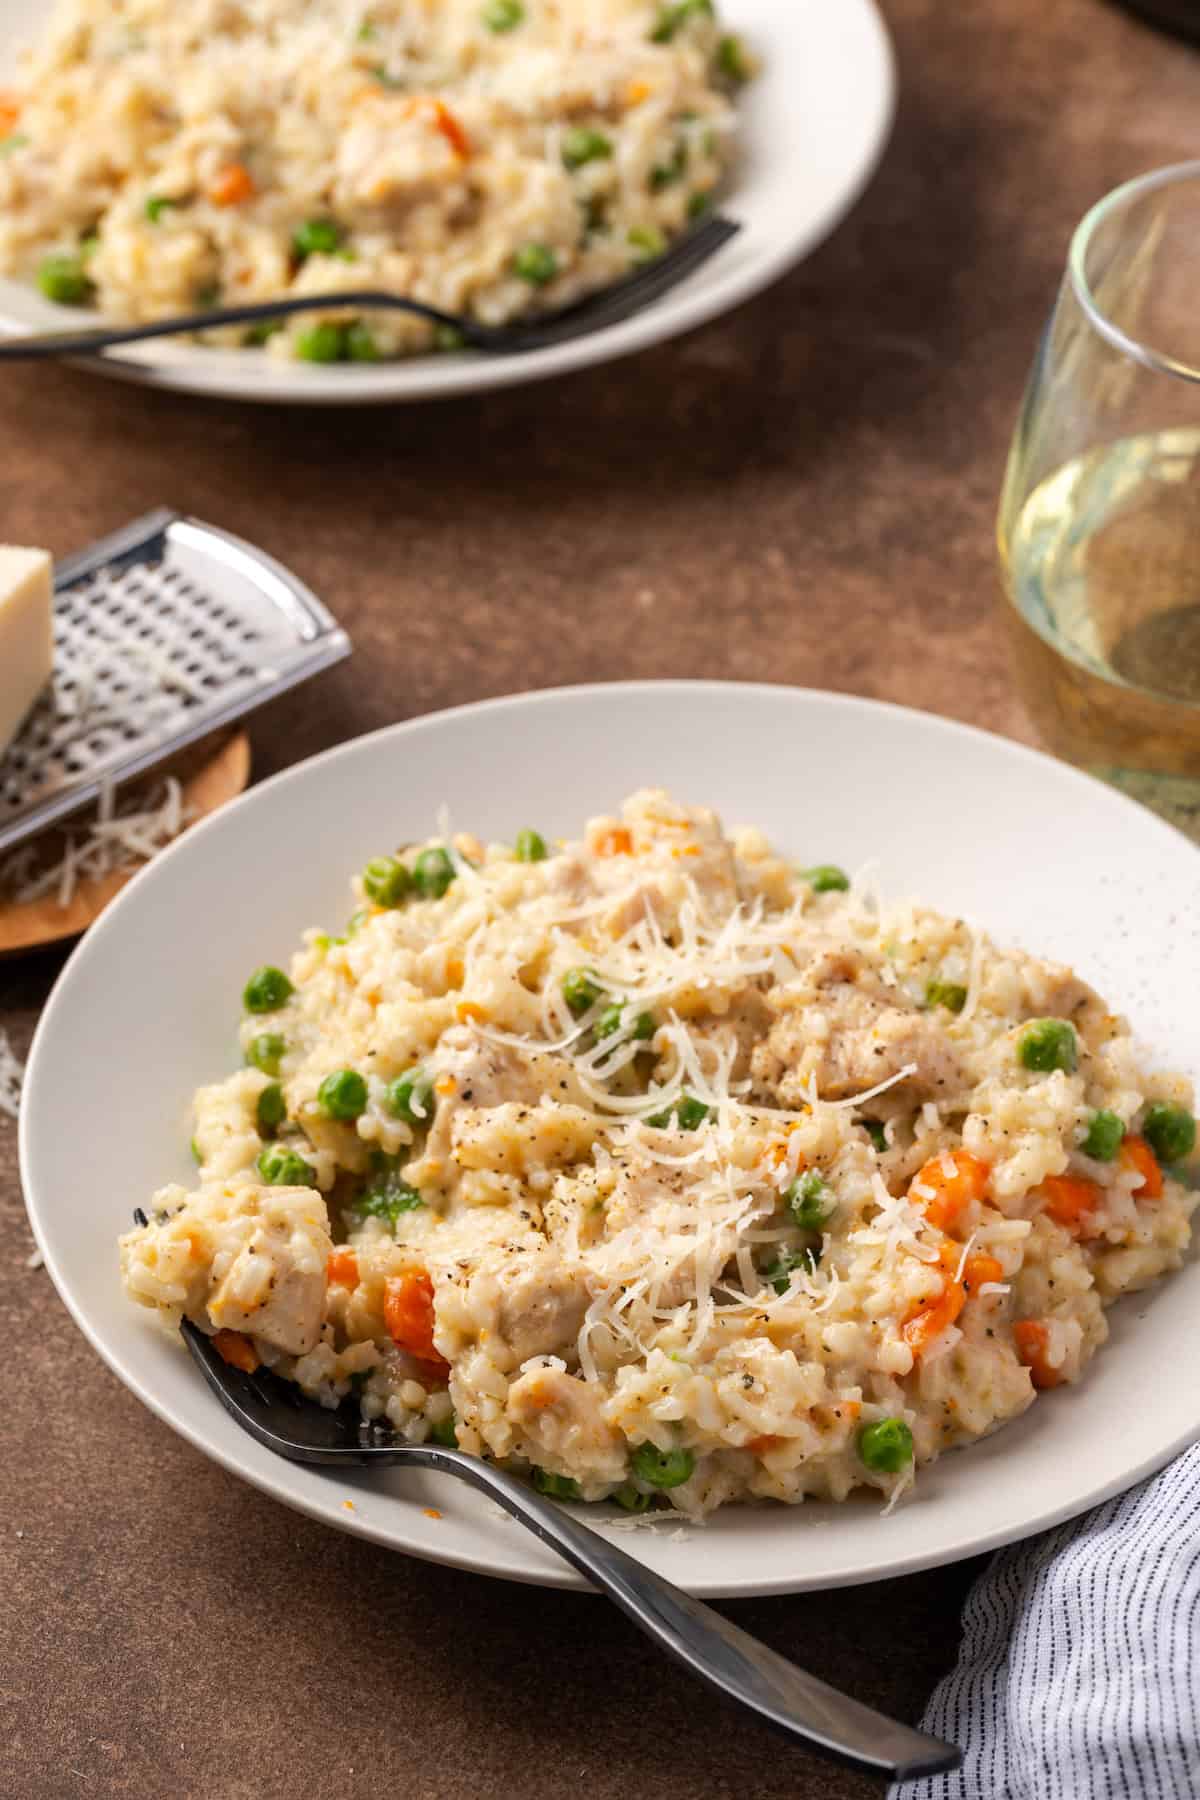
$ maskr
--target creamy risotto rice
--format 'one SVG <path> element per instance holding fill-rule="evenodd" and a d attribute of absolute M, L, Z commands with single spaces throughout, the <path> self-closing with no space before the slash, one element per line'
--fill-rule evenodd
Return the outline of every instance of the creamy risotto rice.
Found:
<path fill-rule="evenodd" d="M 120 1246 L 125 1289 L 173 1327 L 185 1312 L 239 1365 L 265 1364 L 326 1405 L 353 1404 L 412 1443 L 433 1437 L 531 1473 L 546 1492 L 640 1510 L 664 1500 L 694 1518 L 729 1500 L 843 1498 L 860 1485 L 897 1498 L 921 1464 L 1018 1416 L 1044 1391 L 1077 1381 L 1106 1336 L 1105 1305 L 1181 1264 L 1195 1197 L 1177 1175 L 1195 1147 L 1190 1084 L 1138 1066 L 1127 1025 L 1070 969 L 996 946 L 966 923 L 914 904 L 889 905 L 830 866 L 799 870 L 750 828 L 726 837 L 714 813 L 644 790 L 573 842 L 547 846 L 534 831 L 487 849 L 468 835 L 404 848 L 367 865 L 345 930 L 309 933 L 289 967 L 259 969 L 246 986 L 241 1069 L 195 1095 L 196 1187 L 165 1186 Z"/>
<path fill-rule="evenodd" d="M 117 0 L 58 0 L 45 40 L 28 58 L 17 87 L 0 93 L 0 271 L 37 280 L 49 297 L 137 320 L 290 294 L 330 295 L 330 311 L 295 319 L 270 338 L 271 352 L 322 361 L 366 359 L 430 347 L 430 326 L 392 313 L 358 321 L 335 307 L 337 292 L 377 285 L 494 324 L 571 301 L 655 255 L 705 209 L 733 155 L 733 91 L 752 72 L 748 50 L 722 24 L 708 0 Z"/>

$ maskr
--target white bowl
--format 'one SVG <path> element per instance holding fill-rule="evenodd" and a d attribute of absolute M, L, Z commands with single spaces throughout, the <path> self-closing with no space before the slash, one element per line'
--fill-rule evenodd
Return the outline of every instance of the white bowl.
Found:
<path fill-rule="evenodd" d="M 443 802 L 457 826 L 505 840 L 525 825 L 564 835 L 648 781 L 718 807 L 727 823 L 756 823 L 805 862 L 876 863 L 884 892 L 916 894 L 1011 941 L 1073 964 L 1140 1027 L 1158 1062 L 1200 1073 L 1200 1020 L 1192 977 L 1200 957 L 1200 856 L 1181 836 L 1116 792 L 1024 747 L 940 719 L 866 701 L 784 688 L 654 682 L 562 690 L 449 711 L 358 739 L 277 776 L 194 829 L 139 875 L 81 943 L 58 981 L 34 1039 L 21 1115 L 22 1172 L 32 1225 L 57 1289 L 95 1347 L 125 1383 L 188 1440 L 239 1475 L 305 1513 L 424 1558 L 529 1581 L 572 1586 L 576 1579 L 532 1538 L 455 1482 L 416 1472 L 337 1476 L 284 1463 L 244 1436 L 213 1399 L 185 1353 L 119 1292 L 114 1240 L 155 1187 L 193 1174 L 186 1146 L 191 1091 L 234 1067 L 241 984 L 255 965 L 285 958 L 302 928 L 344 916 L 348 875 L 383 845 L 427 835 Z M 672 1527 L 629 1533 L 627 1548 L 697 1594 L 732 1595 L 794 1591 L 870 1580 L 954 1560 L 1046 1527 L 1133 1483 L 1200 1432 L 1200 1272 L 1194 1265 L 1113 1310 L 1113 1335 L 1077 1387 L 1050 1394 L 996 1436 L 921 1471 L 914 1497 L 882 1517 L 877 1498 L 790 1508 L 732 1506 L 676 1542 Z"/>
<path fill-rule="evenodd" d="M 873 0 L 726 0 L 722 14 L 749 38 L 764 60 L 763 72 L 744 93 L 743 159 L 722 208 L 744 226 L 738 237 L 690 279 L 648 310 L 619 325 L 557 347 L 519 356 L 442 355 L 375 365 L 325 367 L 277 360 L 261 352 L 208 348 L 168 339 L 127 347 L 88 360 L 88 367 L 119 378 L 206 394 L 277 403 L 370 403 L 413 400 L 500 387 L 541 379 L 629 354 L 701 324 L 760 291 L 821 241 L 850 207 L 873 170 L 887 136 L 895 101 L 891 48 Z M 25 284 L 0 279 L 0 332 L 58 328 L 93 316 L 54 306 Z M 0 0 L 0 79 L 11 69 L 17 49 L 44 28 L 45 0 Z"/>

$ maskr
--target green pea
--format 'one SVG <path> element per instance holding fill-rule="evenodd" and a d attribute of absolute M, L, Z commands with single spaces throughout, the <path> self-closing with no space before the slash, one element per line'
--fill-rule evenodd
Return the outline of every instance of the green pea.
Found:
<path fill-rule="evenodd" d="M 262 347 L 273 336 L 279 333 L 285 327 L 281 319 L 265 319 L 248 326 L 243 336 L 243 344 L 247 347 Z"/>
<path fill-rule="evenodd" d="M 368 1100 L 367 1084 L 362 1075 L 351 1069 L 340 1069 L 326 1076 L 319 1086 L 317 1097 L 319 1106 L 328 1116 L 341 1121 L 354 1121 L 365 1111 Z"/>
<path fill-rule="evenodd" d="M 585 967 L 577 967 L 567 971 L 562 980 L 562 991 L 565 1002 L 573 1015 L 579 1017 L 600 1001 L 603 994 L 598 977 Z"/>
<path fill-rule="evenodd" d="M 671 41 L 679 31 L 691 18 L 701 16 L 713 17 L 712 0 L 676 0 L 676 3 L 664 6 L 659 13 L 650 33 L 650 41 L 657 43 L 665 43 Z"/>
<path fill-rule="evenodd" d="M 287 1114 L 286 1104 L 281 1086 L 277 1083 L 273 1083 L 262 1090 L 256 1104 L 256 1124 L 259 1134 L 265 1138 L 273 1135 L 286 1118 Z"/>
<path fill-rule="evenodd" d="M 594 1028 L 595 1034 L 599 1039 L 611 1036 L 621 1029 L 625 1009 L 623 1003 L 614 1003 L 601 1014 Z M 627 1035 L 637 1041 L 645 1042 L 652 1038 L 657 1028 L 654 1016 L 646 1011 L 637 1014 Z"/>
<path fill-rule="evenodd" d="M 441 353 L 453 353 L 463 349 L 467 341 L 461 330 L 454 326 L 440 323 L 434 326 L 434 346 Z"/>
<path fill-rule="evenodd" d="M 422 897 L 434 899 L 442 897 L 455 879 L 455 868 L 449 853 L 442 847 L 423 850 L 416 859 L 413 870 L 413 882 Z"/>
<path fill-rule="evenodd" d="M 679 1129 L 688 1132 L 694 1131 L 710 1117 L 713 1109 L 695 1097 L 685 1094 L 680 1099 L 675 1109 L 676 1117 Z"/>
<path fill-rule="evenodd" d="M 527 863 L 535 863 L 546 859 L 548 853 L 546 843 L 537 831 L 527 828 L 519 832 L 515 841 L 514 852 L 517 861 Z"/>
<path fill-rule="evenodd" d="M 909 1426 L 901 1419 L 889 1417 L 866 1426 L 860 1431 L 858 1439 L 858 1453 L 865 1466 L 875 1472 L 895 1474 L 905 1468 L 913 1459 L 913 1438 Z"/>
<path fill-rule="evenodd" d="M 615 1003 L 604 1009 L 593 1028 L 597 1038 L 606 1038 L 616 1034 L 620 1029 L 624 1007 L 621 1003 Z"/>
<path fill-rule="evenodd" d="M 645 226 L 632 228 L 628 235 L 628 243 L 634 253 L 633 262 L 638 263 L 650 261 L 664 253 L 666 247 L 666 239 L 661 230 L 653 226 Z"/>
<path fill-rule="evenodd" d="M 377 905 L 387 908 L 394 908 L 400 905 L 406 897 L 412 885 L 412 878 L 406 866 L 393 856 L 382 856 L 369 861 L 362 872 L 362 886 L 367 897 Z"/>
<path fill-rule="evenodd" d="M 808 1170 L 791 1183 L 784 1196 L 786 1207 L 797 1226 L 805 1230 L 820 1231 L 837 1207 L 836 1197 L 824 1177 L 816 1170 Z"/>
<path fill-rule="evenodd" d="M 626 1482 L 614 1491 L 610 1497 L 615 1504 L 625 1511 L 632 1514 L 641 1514 L 647 1512 L 653 1504 L 653 1496 L 642 1492 L 631 1482 Z"/>
<path fill-rule="evenodd" d="M 695 192 L 690 196 L 687 210 L 688 218 L 692 220 L 698 219 L 708 213 L 712 205 L 712 196 L 710 192 L 700 190 Z"/>
<path fill-rule="evenodd" d="M 432 1121 L 435 1104 L 433 1083 L 431 1078 L 420 1065 L 412 1067 L 393 1080 L 386 1089 L 385 1102 L 389 1113 L 415 1127 L 428 1127 Z"/>
<path fill-rule="evenodd" d="M 175 199 L 164 196 L 149 195 L 146 200 L 144 208 L 146 218 L 152 223 L 158 224 L 166 211 L 175 207 L 178 203 Z"/>
<path fill-rule="evenodd" d="M 217 306 L 221 298 L 221 285 L 213 280 L 197 287 L 194 294 L 194 301 L 197 308 L 206 309 Z"/>
<path fill-rule="evenodd" d="M 195 1136 L 190 1139 L 189 1146 L 190 1152 L 195 1163 L 199 1166 L 203 1163 L 203 1156 Z"/>
<path fill-rule="evenodd" d="M 568 170 L 576 170 L 593 161 L 609 159 L 613 154 L 612 142 L 604 133 L 594 128 L 580 126 L 571 128 L 564 133 L 561 146 L 562 161 Z"/>
<path fill-rule="evenodd" d="M 1196 1143 L 1196 1121 L 1190 1113 L 1180 1106 L 1156 1101 L 1146 1108 L 1143 1118 L 1142 1134 L 1160 1163 L 1171 1164 L 1182 1161 L 1191 1155 Z"/>
<path fill-rule="evenodd" d="M 793 1271 L 799 1269 L 809 1274 L 814 1274 L 820 1263 L 820 1252 L 812 1248 L 783 1250 L 773 1263 L 763 1272 L 763 1277 L 779 1295 L 785 1294 L 791 1285 L 790 1278 Z"/>
<path fill-rule="evenodd" d="M 650 175 L 650 186 L 652 191 L 658 192 L 682 179 L 687 170 L 689 155 L 686 143 L 681 140 L 677 146 L 669 161 L 653 168 Z"/>
<path fill-rule="evenodd" d="M 292 246 L 296 256 L 302 260 L 313 254 L 331 254 L 337 250 L 341 240 L 341 229 L 334 221 L 327 218 L 314 218 L 305 221 L 294 230 L 292 237 Z"/>
<path fill-rule="evenodd" d="M 321 364 L 330 364 L 342 360 L 344 352 L 344 337 L 341 327 L 327 320 L 300 333 L 295 342 L 295 351 L 299 359 Z"/>
<path fill-rule="evenodd" d="M 966 1003 L 968 990 L 965 985 L 936 981 L 932 981 L 927 984 L 925 994 L 925 1003 L 928 1008 L 942 1007 L 955 1014 L 961 1013 Z"/>
<path fill-rule="evenodd" d="M 445 1418 L 430 1424 L 429 1437 L 431 1441 L 443 1447 L 452 1448 L 458 1448 L 458 1441 L 455 1415 L 452 1413 Z"/>
<path fill-rule="evenodd" d="M 865 1119 L 860 1122 L 877 1153 L 883 1154 L 888 1148 L 885 1130 L 883 1124 L 877 1120 Z"/>
<path fill-rule="evenodd" d="M 370 19 L 364 19 L 360 24 L 355 35 L 358 42 L 365 42 L 372 40 L 376 34 L 376 28 Z"/>
<path fill-rule="evenodd" d="M 286 1042 L 281 1034 L 270 1032 L 255 1034 L 245 1048 L 245 1063 L 270 1076 L 278 1075 L 282 1058 L 286 1050 Z"/>
<path fill-rule="evenodd" d="M 534 287 L 544 286 L 553 280 L 558 272 L 558 259 L 554 250 L 540 243 L 532 242 L 521 247 L 514 256 L 512 265 L 514 274 Z"/>
<path fill-rule="evenodd" d="M 694 1471 L 695 1459 L 692 1452 L 684 1447 L 663 1451 L 649 1441 L 635 1447 L 631 1457 L 631 1467 L 636 1478 L 647 1485 L 659 1489 L 671 1489 L 689 1480 Z"/>
<path fill-rule="evenodd" d="M 294 991 L 293 985 L 285 973 L 276 967 L 265 964 L 253 973 L 243 990 L 243 1004 L 247 1012 L 257 1014 L 279 1011 Z"/>
<path fill-rule="evenodd" d="M 525 9 L 520 0 L 488 0 L 481 12 L 482 21 L 486 28 L 496 34 L 506 33 L 515 29 L 525 20 Z"/>
<path fill-rule="evenodd" d="M 1049 1072 L 1057 1070 L 1067 1073 L 1074 1072 L 1078 1063 L 1078 1048 L 1075 1030 L 1068 1022 L 1057 1019 L 1035 1020 L 1025 1028 L 1018 1042 L 1018 1059 L 1026 1069 L 1036 1072 Z"/>
<path fill-rule="evenodd" d="M 290 1186 L 315 1186 L 315 1172 L 311 1165 L 297 1153 L 277 1144 L 273 1144 L 264 1148 L 256 1160 L 256 1167 L 264 1182 L 269 1185 Z"/>
<path fill-rule="evenodd" d="M 801 871 L 801 876 L 809 885 L 814 893 L 841 892 L 847 891 L 850 886 L 849 876 L 837 865 L 816 865 Z"/>
<path fill-rule="evenodd" d="M 37 285 L 45 296 L 58 304 L 77 306 L 85 305 L 92 297 L 94 289 L 80 254 L 57 254 L 44 257 L 37 269 Z"/>
<path fill-rule="evenodd" d="M 1084 1154 L 1098 1161 L 1110 1162 L 1115 1158 L 1124 1136 L 1123 1121 L 1111 1110 L 1104 1109 L 1093 1113 L 1080 1147 Z"/>
<path fill-rule="evenodd" d="M 349 1210 L 360 1221 L 368 1217 L 378 1218 L 394 1229 L 400 1216 L 423 1206 L 421 1195 L 406 1182 L 400 1173 L 401 1158 L 376 1151 L 372 1157 L 372 1175 L 352 1203 Z"/>
<path fill-rule="evenodd" d="M 719 74 L 734 85 L 741 85 L 750 80 L 754 71 L 742 40 L 734 34 L 726 34 L 719 40 L 715 57 L 715 65 Z"/>
<path fill-rule="evenodd" d="M 578 1501 L 581 1497 L 581 1492 L 578 1482 L 571 1478 L 558 1475 L 535 1465 L 531 1473 L 532 1484 L 537 1491 L 547 1497 L 562 1501 Z"/>
<path fill-rule="evenodd" d="M 372 363 L 381 360 L 381 354 L 371 329 L 363 320 L 355 320 L 345 328 L 344 341 L 345 355 L 348 361 Z"/>

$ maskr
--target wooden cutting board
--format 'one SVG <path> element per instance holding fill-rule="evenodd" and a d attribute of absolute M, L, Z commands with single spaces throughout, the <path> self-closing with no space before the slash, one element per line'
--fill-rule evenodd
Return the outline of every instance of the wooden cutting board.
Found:
<path fill-rule="evenodd" d="M 12 955 L 49 945 L 83 933 L 118 892 L 144 864 L 94 881 L 80 881 L 68 906 L 59 906 L 53 893 L 25 903 L 0 899 L 0 956 Z M 189 762 L 166 766 L 149 778 L 152 783 L 169 773 L 176 773 L 182 781 L 184 802 L 194 811 L 190 824 L 216 810 L 243 790 L 249 778 L 251 757 L 249 737 L 242 731 L 228 738 L 198 761 L 194 755 Z M 52 835 L 65 842 L 65 826 Z"/>

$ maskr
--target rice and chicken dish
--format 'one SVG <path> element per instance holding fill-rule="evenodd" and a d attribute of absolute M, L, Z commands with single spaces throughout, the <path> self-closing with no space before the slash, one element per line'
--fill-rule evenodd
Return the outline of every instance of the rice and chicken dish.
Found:
<path fill-rule="evenodd" d="M 564 305 L 657 255 L 706 209 L 734 154 L 734 90 L 754 72 L 750 52 L 719 20 L 712 0 L 208 0 L 58 0 L 44 39 L 27 57 L 17 84 L 0 92 L 0 272 L 32 280 L 62 304 L 92 304 L 118 320 L 143 320 L 290 295 L 329 295 L 329 309 L 238 334 L 232 341 L 269 342 L 272 353 L 315 361 L 365 360 L 455 343 L 422 321 L 391 312 L 357 318 L 336 306 L 338 292 L 378 286 L 493 325 Z"/>
<path fill-rule="evenodd" d="M 241 1068 L 194 1096 L 195 1186 L 166 1185 L 120 1244 L 124 1288 L 173 1328 L 186 1313 L 238 1367 L 266 1366 L 327 1406 L 351 1405 L 411 1443 L 434 1439 L 527 1472 L 545 1493 L 641 1510 L 666 1502 L 695 1519 L 730 1500 L 842 1499 L 861 1486 L 896 1500 L 922 1464 L 1019 1416 L 1045 1391 L 1077 1381 L 1107 1334 L 1105 1306 L 1181 1265 L 1196 1197 L 1181 1177 L 1196 1141 L 1189 1082 L 1140 1068 L 1126 1022 L 1068 968 L 996 946 L 965 922 L 912 903 L 891 904 L 832 865 L 798 868 L 751 828 L 726 836 L 716 815 L 647 789 L 573 841 L 549 845 L 532 829 L 507 846 L 451 835 L 374 858 L 355 881 L 356 911 L 340 933 L 309 931 L 287 969 L 265 964 L 245 985 Z"/>

